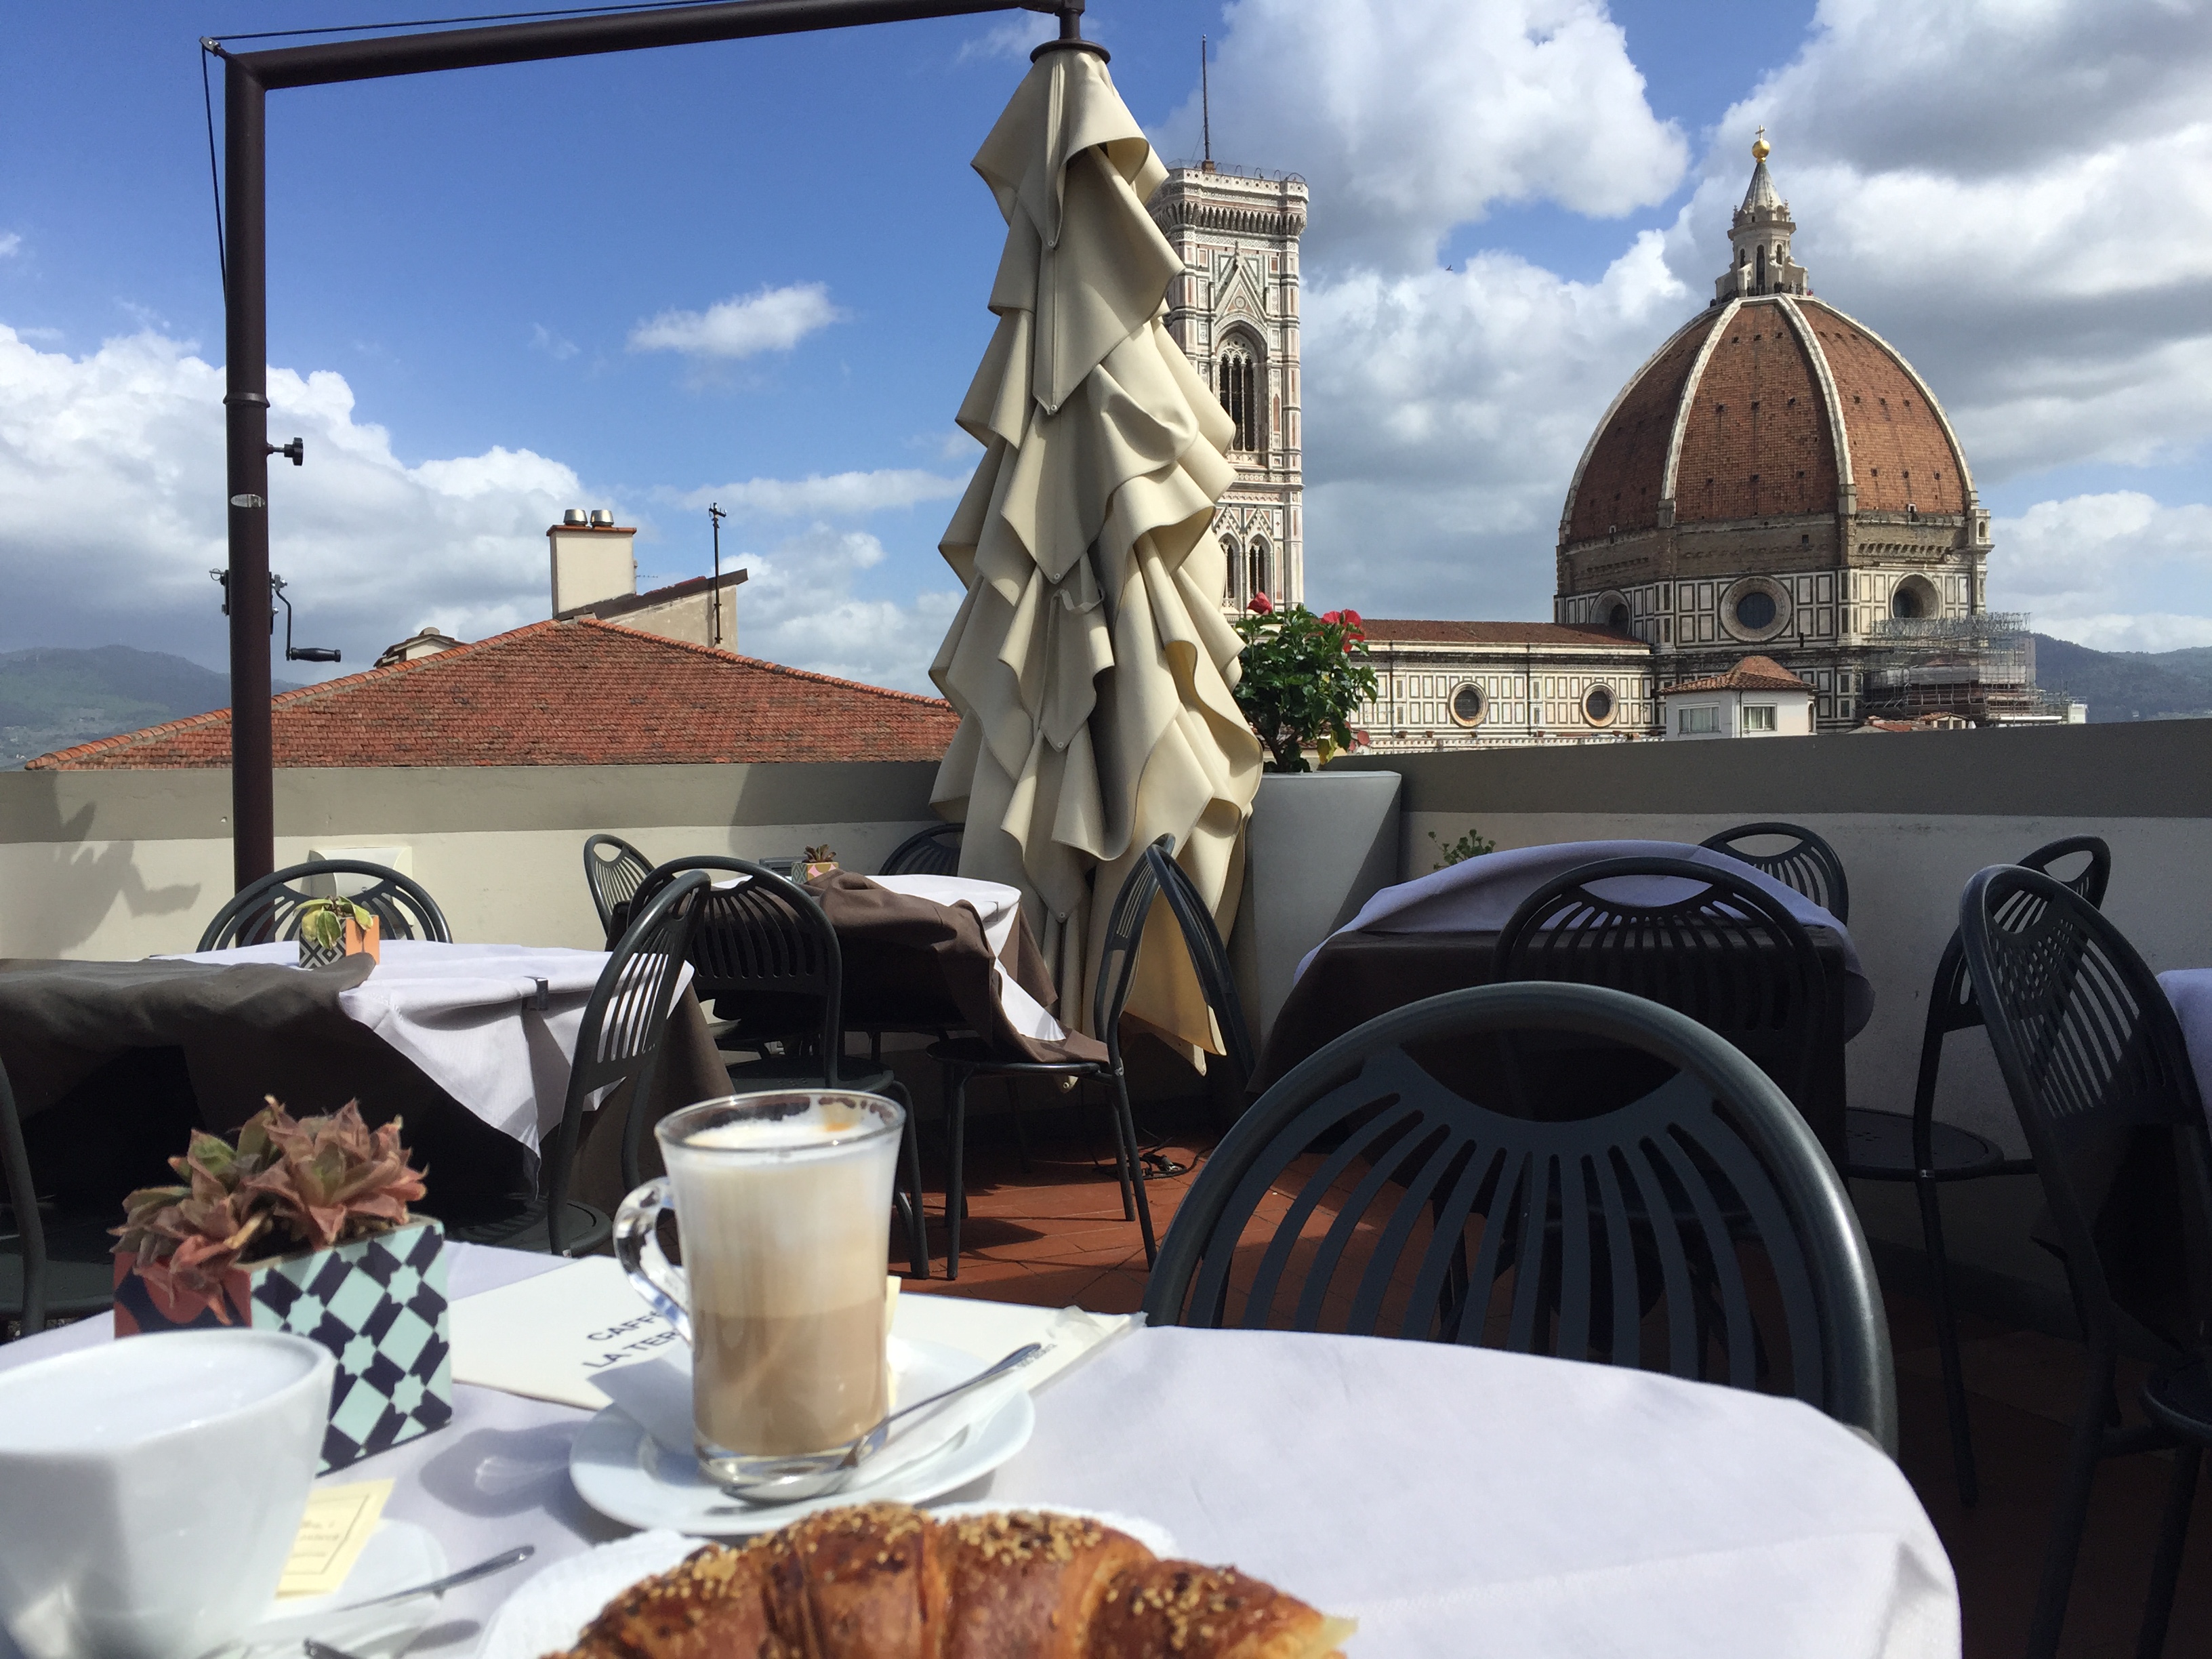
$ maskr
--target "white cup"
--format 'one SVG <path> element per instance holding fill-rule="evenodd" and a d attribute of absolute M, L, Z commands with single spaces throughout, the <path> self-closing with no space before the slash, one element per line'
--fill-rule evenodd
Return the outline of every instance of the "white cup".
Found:
<path fill-rule="evenodd" d="M 0 1371 L 0 1620 L 27 1659 L 192 1659 L 234 1638 L 267 1614 L 298 1533 L 326 1430 L 335 1362 L 329 1351 L 301 1336 L 230 1328 L 135 1336 Z"/>

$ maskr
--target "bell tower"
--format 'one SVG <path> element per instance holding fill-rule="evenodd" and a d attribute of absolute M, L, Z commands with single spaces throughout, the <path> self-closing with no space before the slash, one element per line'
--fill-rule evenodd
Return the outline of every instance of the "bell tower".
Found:
<path fill-rule="evenodd" d="M 1168 290 L 1166 328 L 1237 423 L 1230 456 L 1238 476 L 1220 502 L 1214 526 L 1230 562 L 1224 609 L 1237 615 L 1257 592 L 1279 603 L 1303 602 L 1303 490 L 1298 248 L 1307 215 L 1308 188 L 1297 175 L 1218 166 L 1209 155 L 1199 164 L 1174 167 L 1149 203 L 1149 211 L 1185 265 Z"/>
<path fill-rule="evenodd" d="M 1786 202 L 1778 196 L 1765 161 L 1771 151 L 1761 126 L 1751 150 L 1756 165 L 1745 199 L 1733 216 L 1730 234 L 1733 264 L 1716 283 L 1716 305 L 1736 298 L 1773 294 L 1810 295 L 1808 273 L 1790 260 L 1790 237 L 1795 228 Z"/>

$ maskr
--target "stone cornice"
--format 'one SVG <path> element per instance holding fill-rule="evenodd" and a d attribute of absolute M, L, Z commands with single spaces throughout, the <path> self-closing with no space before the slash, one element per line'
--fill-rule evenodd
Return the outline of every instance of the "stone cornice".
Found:
<path fill-rule="evenodd" d="M 1181 196 L 1167 201 L 1155 198 L 1150 211 L 1164 230 L 1183 228 L 1268 237 L 1300 237 L 1306 224 L 1304 203 L 1285 198 L 1267 204 L 1234 203 Z"/>

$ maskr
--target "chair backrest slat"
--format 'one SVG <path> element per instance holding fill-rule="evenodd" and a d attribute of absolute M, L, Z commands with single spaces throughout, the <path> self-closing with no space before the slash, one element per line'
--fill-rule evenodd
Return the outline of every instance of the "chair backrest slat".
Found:
<path fill-rule="evenodd" d="M 1563 872 L 1531 893 L 1501 931 L 1496 949 L 1495 979 L 1565 981 L 1620 991 L 1675 1008 L 1735 1043 L 1768 1071 L 1792 1100 L 1807 1103 L 1821 1043 L 1832 1017 L 1823 967 L 1808 934 L 1782 902 L 1749 880 L 1724 870 L 1679 859 L 1638 857 L 1602 860 Z M 1616 880 L 1656 877 L 1686 884 L 1681 897 L 1646 902 L 1610 897 L 1595 889 Z"/>
<path fill-rule="evenodd" d="M 963 845 L 963 825 L 949 823 L 931 827 L 905 839 L 887 856 L 880 868 L 878 875 L 957 875 Z"/>
<path fill-rule="evenodd" d="M 1997 1061 L 2034 1159 L 2083 1321 L 2094 1343 L 2114 1341 L 2116 1306 L 2174 1343 L 2185 1342 L 2211 1309 L 2203 1304 L 2212 1283 L 2211 1151 L 2202 1100 L 2176 1015 L 2148 965 L 2081 891 L 2025 866 L 1996 866 L 1977 873 L 1960 898 L 1964 954 Z"/>
<path fill-rule="evenodd" d="M 1842 860 L 1826 840 L 1803 826 L 1780 822 L 1760 822 L 1737 826 L 1710 837 L 1700 844 L 1753 866 L 1822 906 L 1840 922 L 1848 923 L 1850 904 L 1848 883 Z M 1790 844 L 1771 853 L 1758 854 L 1748 850 L 1742 843 L 1778 837 L 1789 839 Z"/>
<path fill-rule="evenodd" d="M 626 1081 L 631 1085 L 625 1138 L 641 1125 L 651 1109 L 653 1085 L 670 1016 L 682 988 L 688 947 L 711 878 L 706 874 L 685 872 L 676 877 L 642 902 L 610 954 L 584 1010 L 561 1122 L 544 1160 L 549 1249 L 562 1250 L 569 1176 L 585 1109 L 593 1097 Z"/>
<path fill-rule="evenodd" d="M 1518 982 L 1449 993 L 1396 1011 L 1340 1038 L 1291 1072 L 1231 1128 L 1185 1198 L 1155 1267 L 1145 1310 L 1151 1322 L 1317 1329 L 1451 1341 L 1665 1370 L 1685 1377 L 1784 1390 L 1894 1446 L 1894 1389 L 1879 1292 L 1865 1243 L 1833 1170 L 1796 1110 L 1748 1057 L 1683 1012 L 1620 992 L 1577 984 Z M 1516 1085 L 1491 1073 L 1503 1097 L 1475 1100 L 1433 1076 L 1422 1060 L 1537 1039 L 1595 1043 L 1673 1067 L 1673 1075 L 1632 1102 L 1575 1119 L 1524 1115 Z"/>
<path fill-rule="evenodd" d="M 302 908 L 312 901 L 331 896 L 310 891 L 295 884 L 329 878 L 347 875 L 369 877 L 369 885 L 347 897 L 380 920 L 382 938 L 450 943 L 452 935 L 440 908 L 422 886 L 396 870 L 363 860 L 319 860 L 282 868 L 249 884 L 228 901 L 209 923 L 196 948 L 202 951 L 296 939 Z"/>
<path fill-rule="evenodd" d="M 603 934 L 613 939 L 616 907 L 633 898 L 654 866 L 638 848 L 611 834 L 596 834 L 587 838 L 582 848 L 585 873 Z"/>

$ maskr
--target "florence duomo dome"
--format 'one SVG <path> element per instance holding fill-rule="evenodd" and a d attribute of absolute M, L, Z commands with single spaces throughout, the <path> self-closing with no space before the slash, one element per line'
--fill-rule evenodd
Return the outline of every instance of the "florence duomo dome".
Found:
<path fill-rule="evenodd" d="M 1899 634 L 1979 638 L 1969 619 L 1984 617 L 1989 528 L 1963 449 L 1933 392 L 1896 349 L 1854 318 L 1814 297 L 1808 273 L 1790 257 L 1793 222 L 1769 173 L 1762 128 L 1749 187 L 1731 222 L 1731 260 L 1709 306 L 1668 339 L 1620 392 L 1588 444 L 1567 492 L 1558 534 L 1555 622 L 1628 632 L 1653 649 L 1661 685 L 1721 673 L 1751 651 L 1774 658 L 1815 687 L 1818 722 L 1828 730 L 1856 726 L 1868 711 L 1869 669 L 1893 659 Z"/>

